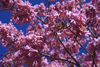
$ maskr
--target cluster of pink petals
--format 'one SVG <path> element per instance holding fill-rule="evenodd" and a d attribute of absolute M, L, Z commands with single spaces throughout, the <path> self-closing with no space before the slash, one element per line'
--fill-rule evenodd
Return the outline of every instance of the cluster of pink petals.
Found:
<path fill-rule="evenodd" d="M 12 3 L 13 3 L 14 0 L 0 0 L 0 8 L 10 8 Z"/>
<path fill-rule="evenodd" d="M 22 0 L 21 2 L 17 3 L 16 4 L 16 8 L 15 8 L 11 11 L 12 15 L 12 17 L 11 21 L 19 24 L 20 25 L 22 25 L 23 21 L 25 23 L 33 22 L 34 18 L 35 18 L 36 14 L 34 11 L 33 7 L 31 5 L 28 1 L 23 2 Z"/>
<path fill-rule="evenodd" d="M 3 24 L 0 20 L 0 42 L 4 45 L 2 46 L 7 46 L 8 43 L 12 41 L 14 41 L 15 37 L 17 36 L 19 32 L 18 31 L 12 24 L 13 23 L 9 23 L 7 26 L 7 24 Z"/>

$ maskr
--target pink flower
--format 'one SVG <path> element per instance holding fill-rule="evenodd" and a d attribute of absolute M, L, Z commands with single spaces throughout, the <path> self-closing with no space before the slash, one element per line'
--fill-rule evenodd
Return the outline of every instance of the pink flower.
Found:
<path fill-rule="evenodd" d="M 59 15 L 57 11 L 56 10 L 52 10 L 51 13 L 53 17 L 58 17 Z"/>

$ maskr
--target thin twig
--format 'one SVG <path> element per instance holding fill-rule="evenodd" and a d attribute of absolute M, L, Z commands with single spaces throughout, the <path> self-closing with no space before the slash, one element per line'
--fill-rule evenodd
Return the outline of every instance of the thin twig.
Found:
<path fill-rule="evenodd" d="M 45 23 L 38 15 L 37 18 L 45 24 Z"/>
<path fill-rule="evenodd" d="M 6 63 L 5 65 L 8 67 L 11 67 Z"/>
<path fill-rule="evenodd" d="M 43 1 L 43 2 L 46 7 L 46 4 L 44 0 Z"/>
<path fill-rule="evenodd" d="M 96 38 L 97 38 L 94 33 L 93 33 L 89 27 L 88 28 L 89 30 L 92 35 Z"/>

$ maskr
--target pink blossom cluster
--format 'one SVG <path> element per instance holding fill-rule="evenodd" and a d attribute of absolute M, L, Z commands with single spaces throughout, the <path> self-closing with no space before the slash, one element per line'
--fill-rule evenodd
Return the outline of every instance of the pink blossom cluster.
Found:
<path fill-rule="evenodd" d="M 45 3 L 41 3 L 40 5 L 36 5 L 32 6 L 30 2 L 29 4 L 29 1 L 15 0 L 1 0 L 0 3 L 0 10 L 9 10 L 10 13 L 11 11 L 12 17 L 11 21 L 9 24 L 3 23 L 0 20 L 0 43 L 1 43 L 3 47 L 8 47 L 7 52 L 8 50 L 8 53 L 4 55 L 2 56 L 4 56 L 0 62 L 0 66 L 3 67 L 12 67 L 10 66 L 19 67 L 25 67 L 23 66 L 32 67 L 99 67 L 100 65 L 100 19 L 100 0 L 93 0 L 89 3 L 83 3 L 86 1 L 82 0 L 61 0 L 57 2 L 55 1 L 57 0 L 48 0 L 49 4 L 50 3 L 47 7 Z M 25 23 L 29 24 L 26 35 L 24 35 L 22 31 L 18 31 L 11 22 L 17 23 L 21 26 L 24 22 Z M 81 51 L 83 50 L 87 51 L 85 52 Z"/>
<path fill-rule="evenodd" d="M 0 0 L 0 8 L 7 8 L 11 7 L 11 5 L 13 1 L 14 0 Z"/>
<path fill-rule="evenodd" d="M 29 2 L 27 1 L 24 2 L 22 1 L 16 4 L 14 9 L 11 11 L 12 15 L 12 17 L 11 21 L 12 21 L 21 25 L 22 25 L 23 22 L 28 23 L 33 21 L 36 15 L 36 13 L 35 13 L 33 8 Z"/>

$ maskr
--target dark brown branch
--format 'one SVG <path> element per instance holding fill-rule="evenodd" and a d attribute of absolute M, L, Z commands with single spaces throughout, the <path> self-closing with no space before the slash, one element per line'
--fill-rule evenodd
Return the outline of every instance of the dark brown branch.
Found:
<path fill-rule="evenodd" d="M 59 36 L 58 36 L 56 32 L 55 35 L 56 37 L 57 35 L 60 42 L 63 46 L 66 51 L 76 63 L 79 67 L 81 67 L 81 66 L 77 61 L 71 54 L 66 48 L 64 44 L 61 40 Z"/>
<path fill-rule="evenodd" d="M 80 43 L 75 37 L 75 39 L 80 46 L 88 53 L 91 55 L 93 55 Z"/>
<path fill-rule="evenodd" d="M 41 55 L 46 56 L 50 58 L 56 59 L 57 60 L 66 61 L 73 64 L 78 65 L 76 63 L 69 61 L 65 59 L 62 59 L 57 57 L 49 56 L 51 55 L 41 53 Z"/>

